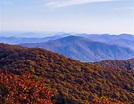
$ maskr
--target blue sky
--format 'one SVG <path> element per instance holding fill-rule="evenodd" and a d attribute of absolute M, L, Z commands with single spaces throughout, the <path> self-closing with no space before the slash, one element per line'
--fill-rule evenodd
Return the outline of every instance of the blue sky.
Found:
<path fill-rule="evenodd" d="M 84 33 L 97 33 L 101 34 L 106 33 L 112 34 L 129 33 L 134 34 L 134 0 L 0 0 L 0 31 L 16 31 L 41 32 L 45 31 L 60 32 L 65 32 Z"/>

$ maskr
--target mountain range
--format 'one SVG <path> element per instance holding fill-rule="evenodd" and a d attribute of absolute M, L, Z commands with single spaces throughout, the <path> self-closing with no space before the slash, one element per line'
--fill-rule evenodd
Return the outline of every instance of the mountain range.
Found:
<path fill-rule="evenodd" d="M 69 58 L 70 58 L 82 61 L 83 62 L 95 62 L 103 60 L 124 60 L 132 58 L 134 58 L 134 35 L 128 34 L 113 35 L 105 34 L 97 35 L 99 34 L 75 34 L 72 36 L 71 34 L 63 33 L 59 33 L 59 36 L 57 33 L 56 35 L 42 38 L 31 38 L 13 37 L 0 37 L 0 41 L 1 43 L 16 44 L 27 47 L 39 48 L 43 48 L 49 50 L 63 55 Z"/>
<path fill-rule="evenodd" d="M 12 45 L 26 43 L 36 43 L 45 42 L 51 40 L 53 40 L 68 36 L 68 34 L 63 34 L 65 35 L 56 35 L 42 38 L 33 37 L 35 38 L 25 37 L 14 37 L 16 36 L 8 37 L 0 37 L 0 42 L 3 43 L 12 44 Z"/>
<path fill-rule="evenodd" d="M 134 51 L 128 48 L 129 47 L 124 47 L 119 45 L 106 43 L 97 41 L 90 40 L 86 38 L 78 36 L 69 36 L 58 39 L 49 41 L 41 43 L 31 43 L 21 44 L 21 46 L 36 48 L 42 48 L 58 53 L 70 58 L 77 60 L 79 60 L 83 62 L 91 62 L 105 60 L 114 60 L 129 59 L 134 57 Z"/>
<path fill-rule="evenodd" d="M 90 40 L 102 42 L 111 44 L 115 44 L 120 46 L 127 47 L 133 50 L 134 50 L 134 35 L 128 34 L 113 35 L 105 34 L 97 35 L 99 34 L 89 34 L 91 35 L 85 34 L 81 34 L 77 35 L 80 36 L 90 39 Z"/>

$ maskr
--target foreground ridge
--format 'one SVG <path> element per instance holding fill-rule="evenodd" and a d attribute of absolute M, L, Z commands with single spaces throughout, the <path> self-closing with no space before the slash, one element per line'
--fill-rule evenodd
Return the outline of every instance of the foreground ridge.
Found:
<path fill-rule="evenodd" d="M 86 63 L 81 63 L 80 61 L 76 61 L 57 54 L 43 49 L 27 48 L 22 47 L 18 46 L 14 46 L 5 44 L 0 44 L 0 70 L 2 71 L 6 70 L 14 75 L 21 76 L 21 73 L 25 73 L 26 75 L 29 73 L 39 80 L 41 78 L 46 79 L 41 83 L 44 83 L 46 87 L 51 89 L 54 94 L 54 99 L 56 99 L 57 104 L 84 104 L 88 103 L 95 104 L 105 104 L 103 103 L 98 103 L 100 102 L 104 102 L 108 101 L 112 103 L 109 104 L 121 104 L 125 103 L 130 104 L 134 102 L 134 70 L 124 70 L 118 69 L 116 70 L 112 68 L 104 68 L 98 65 Z M 0 81 L 0 86 L 2 85 Z"/>

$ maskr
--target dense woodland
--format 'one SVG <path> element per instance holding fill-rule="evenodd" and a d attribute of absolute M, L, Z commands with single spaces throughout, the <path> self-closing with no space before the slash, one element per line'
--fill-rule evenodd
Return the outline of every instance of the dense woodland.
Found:
<path fill-rule="evenodd" d="M 44 79 L 36 79 L 33 74 L 32 76 L 29 72 L 29 74 L 26 74 L 22 73 L 21 76 L 16 75 L 12 73 L 8 73 L 8 71 L 3 71 L 5 72 L 0 72 L 0 80 L 1 78 L 0 85 L 1 93 L 0 97 L 1 101 L 0 104 L 54 104 L 57 102 L 52 98 L 54 97 L 54 93 L 48 88 L 46 88 L 44 83 Z"/>
<path fill-rule="evenodd" d="M 98 62 L 90 63 L 93 64 L 94 64 L 103 68 L 107 69 L 108 68 L 119 69 L 123 70 L 121 69 L 126 70 L 133 70 L 134 68 L 134 58 L 127 60 L 105 60 Z"/>
<path fill-rule="evenodd" d="M 37 102 L 51 102 L 48 104 L 106 104 L 134 104 L 134 70 L 126 70 L 118 69 L 110 68 L 106 67 L 106 68 L 99 65 L 86 63 L 81 63 L 80 61 L 76 61 L 46 50 L 42 49 L 29 48 L 25 48 L 18 46 L 13 46 L 5 44 L 0 44 L 0 71 L 1 69 L 0 76 L 0 99 L 1 99 L 0 103 L 10 104 L 10 101 L 17 104 L 23 104 L 22 101 L 29 102 L 33 104 L 37 104 Z M 31 94 L 31 89 L 34 94 Z"/>

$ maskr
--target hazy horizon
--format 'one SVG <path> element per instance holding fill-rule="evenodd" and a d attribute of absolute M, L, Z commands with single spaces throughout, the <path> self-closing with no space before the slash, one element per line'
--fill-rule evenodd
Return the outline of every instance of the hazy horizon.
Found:
<path fill-rule="evenodd" d="M 19 37 L 32 38 L 32 37 L 35 38 L 40 38 L 52 36 L 59 35 L 63 35 L 67 34 L 72 35 L 76 35 L 81 34 L 86 35 L 84 34 L 91 35 L 95 34 L 98 35 L 105 35 L 103 34 L 112 35 L 120 35 L 125 34 L 134 35 L 134 34 L 128 33 L 113 34 L 105 33 L 100 34 L 102 33 L 75 33 L 71 32 L 73 33 L 69 32 L 71 33 L 63 32 L 48 32 L 50 31 L 39 32 L 25 31 L 0 31 L 0 37 Z"/>

